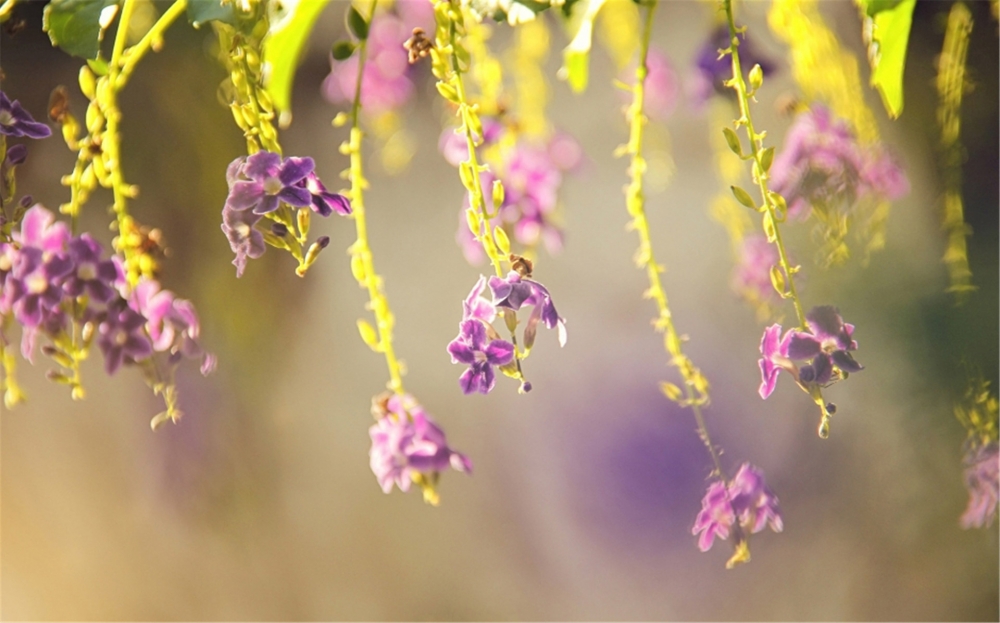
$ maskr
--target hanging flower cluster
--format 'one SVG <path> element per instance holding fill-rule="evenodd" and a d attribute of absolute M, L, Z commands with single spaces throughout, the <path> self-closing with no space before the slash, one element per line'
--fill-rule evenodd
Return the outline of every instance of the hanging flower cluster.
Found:
<path fill-rule="evenodd" d="M 483 188 L 494 188 L 498 181 L 503 191 L 484 195 L 492 227 L 501 226 L 511 239 L 531 251 L 542 243 L 550 254 L 557 254 L 563 247 L 564 233 L 557 220 L 558 194 L 565 174 L 577 171 L 583 161 L 583 153 L 578 143 L 568 134 L 556 132 L 543 145 L 519 135 L 495 118 L 485 118 L 482 122 L 483 132 L 480 147 L 491 170 L 481 174 Z M 472 202 L 467 194 L 459 219 L 459 226 L 456 238 L 468 263 L 475 265 L 483 264 L 486 257 L 481 245 L 468 227 L 465 214 Z M 465 137 L 447 128 L 441 135 L 439 147 L 445 159 L 456 168 L 469 157 Z"/>
<path fill-rule="evenodd" d="M 464 394 L 491 392 L 495 384 L 494 366 L 512 377 L 518 378 L 519 360 L 527 356 L 534 344 L 539 322 L 551 329 L 557 329 L 560 346 L 564 346 L 566 339 L 565 320 L 558 315 L 548 290 L 541 284 L 531 279 L 531 265 L 525 259 L 511 256 L 515 267 L 505 278 L 491 277 L 488 282 L 492 299 L 483 298 L 487 285 L 486 277 L 481 276 L 463 303 L 463 313 L 459 334 L 447 347 L 453 363 L 470 366 L 458 379 Z M 500 338 L 492 323 L 500 314 L 513 335 L 518 323 L 517 311 L 526 306 L 532 308 L 522 334 L 523 353 L 518 353 L 515 345 Z M 530 392 L 531 384 L 523 379 L 519 392 Z"/>
<path fill-rule="evenodd" d="M 336 212 L 341 215 L 351 214 L 350 201 L 342 195 L 329 192 L 314 173 L 315 164 L 312 158 L 282 157 L 275 153 L 262 151 L 249 156 L 236 158 L 228 167 L 226 174 L 229 191 L 222 213 L 223 219 L 222 228 L 236 256 L 233 262 L 237 270 L 237 278 L 243 275 L 247 260 L 260 257 L 266 249 L 265 241 L 276 247 L 289 248 L 292 209 L 308 209 L 324 217 Z M 322 236 L 313 246 L 303 262 L 306 267 L 314 261 L 317 254 L 328 242 L 328 238 Z M 269 231 L 258 225 L 265 215 L 272 221 Z M 300 227 L 301 236 L 305 236 L 307 228 Z M 301 223 L 303 217 L 297 216 L 294 222 Z"/>
<path fill-rule="evenodd" d="M 443 431 L 425 411 L 421 405 L 409 394 L 393 394 L 388 392 L 373 399 L 372 413 L 377 422 L 369 429 L 372 445 L 370 451 L 370 466 L 384 492 L 389 493 L 395 485 L 404 492 L 408 491 L 412 482 L 421 487 L 426 501 L 436 505 L 439 500 L 436 487 L 440 472 L 450 469 L 471 474 L 472 464 L 467 456 L 450 448 Z"/>
<path fill-rule="evenodd" d="M 762 357 L 759 361 L 762 378 L 759 394 L 765 399 L 773 392 L 780 370 L 787 370 L 805 391 L 810 392 L 812 387 L 824 387 L 864 368 L 853 359 L 851 352 L 857 349 L 857 342 L 853 339 L 854 325 L 843 322 L 836 307 L 820 306 L 812 309 L 806 316 L 809 331 L 788 330 L 782 338 L 780 324 L 773 324 L 765 330 L 760 347 Z M 794 362 L 804 360 L 810 362 L 801 366 Z"/>
<path fill-rule="evenodd" d="M 789 216 L 806 218 L 810 206 L 825 211 L 838 208 L 849 209 L 857 202 L 867 199 L 897 200 L 909 193 L 909 183 L 904 172 L 888 153 L 880 149 L 862 147 L 845 122 L 834 117 L 828 108 L 818 104 L 797 116 L 785 139 L 784 147 L 775 158 L 771 171 L 772 189 L 784 196 L 788 204 Z"/>
<path fill-rule="evenodd" d="M 415 78 L 418 70 L 409 63 L 407 50 L 403 46 L 414 28 L 431 29 L 434 23 L 431 3 L 423 1 L 403 1 L 394 4 L 393 10 L 379 13 L 372 18 L 366 40 L 368 58 L 364 64 L 359 103 L 366 112 L 375 115 L 398 110 L 408 103 L 416 92 Z M 353 54 L 346 58 L 337 58 L 340 50 L 335 50 L 331 62 L 331 72 L 323 82 L 322 93 L 327 100 L 334 104 L 349 104 L 353 101 L 358 78 L 360 55 Z"/>
<path fill-rule="evenodd" d="M 730 567 L 737 562 L 745 562 L 740 557 L 749 555 L 745 544 L 748 534 L 756 534 L 768 526 L 775 532 L 783 531 L 783 521 L 778 505 L 779 499 L 766 484 L 763 471 L 748 463 L 744 462 L 729 485 L 721 480 L 715 480 L 709 485 L 691 533 L 699 536 L 698 546 L 701 551 L 707 551 L 712 547 L 715 538 L 728 539 L 731 533 L 736 533 L 736 554 L 730 562 Z"/>
<path fill-rule="evenodd" d="M 52 379 L 71 386 L 75 396 L 82 397 L 78 366 L 95 338 L 104 358 L 106 373 L 113 374 L 123 365 L 150 365 L 156 353 L 164 353 L 167 367 L 174 367 L 184 358 L 201 359 L 201 373 L 208 374 L 215 367 L 215 357 L 202 349 L 199 343 L 200 327 L 193 305 L 161 287 L 158 282 L 143 277 L 134 289 L 128 288 L 120 257 L 106 257 L 101 245 L 88 234 L 72 236 L 64 223 L 56 222 L 53 214 L 38 204 L 27 211 L 11 243 L 0 243 L 0 316 L 11 316 L 22 329 L 21 355 L 33 362 L 38 338 L 43 335 L 50 342 L 41 350 L 70 373 L 50 373 Z M 0 334 L 0 339 L 8 344 L 8 337 Z"/>

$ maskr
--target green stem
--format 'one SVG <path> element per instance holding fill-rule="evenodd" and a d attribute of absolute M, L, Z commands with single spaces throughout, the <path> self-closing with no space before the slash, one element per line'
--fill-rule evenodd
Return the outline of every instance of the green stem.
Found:
<path fill-rule="evenodd" d="M 351 126 L 349 147 L 350 157 L 351 200 L 357 235 L 357 239 L 352 248 L 352 253 L 361 260 L 363 271 L 363 284 L 369 294 L 369 305 L 375 316 L 379 339 L 378 350 L 384 354 L 390 377 L 389 388 L 396 394 L 404 394 L 402 371 L 394 350 L 392 333 L 394 320 L 388 301 L 382 287 L 383 280 L 376 272 L 369 244 L 364 199 L 365 182 L 361 146 L 363 135 L 360 125 L 361 95 L 362 83 L 367 55 L 367 39 L 360 41 L 357 79 L 351 115 Z M 374 17 L 378 0 L 372 0 L 369 13 L 369 21 Z"/>
<path fill-rule="evenodd" d="M 504 277 L 499 251 L 490 222 L 490 216 L 487 211 L 482 187 L 474 134 L 471 119 L 476 113 L 468 101 L 461 69 L 457 55 L 453 53 L 451 57 L 453 76 L 453 85 L 457 93 L 459 112 L 462 119 L 463 126 L 469 158 L 468 162 L 471 168 L 473 181 L 472 201 L 474 209 L 478 211 L 483 221 L 483 226 L 487 232 L 482 238 L 479 232 L 472 232 L 480 241 L 495 270 L 498 277 Z M 450 42 L 454 50 L 460 43 L 454 21 L 449 28 Z"/>
<path fill-rule="evenodd" d="M 768 168 L 764 166 L 763 159 L 764 150 L 763 141 L 765 134 L 756 132 L 750 112 L 749 100 L 752 94 L 749 93 L 742 73 L 738 49 L 740 32 L 735 23 L 731 0 L 721 0 L 726 14 L 730 37 L 730 45 L 727 51 L 730 55 L 733 77 L 729 84 L 736 91 L 741 116 L 736 123 L 745 127 L 751 151 L 751 157 L 753 161 L 753 177 L 760 192 L 763 201 L 764 225 L 765 232 L 773 232 L 773 242 L 778 250 L 780 266 L 784 273 L 787 292 L 779 292 L 785 298 L 791 298 L 798 319 L 800 331 L 809 331 L 805 312 L 796 288 L 794 276 L 798 269 L 791 266 L 781 235 L 780 224 L 788 214 L 786 207 L 779 218 L 776 196 L 784 206 L 784 199 L 768 189 Z M 806 390 L 820 409 L 821 415 L 818 433 L 821 438 L 828 437 L 831 414 L 828 409 L 820 387 L 813 385 Z"/>
<path fill-rule="evenodd" d="M 633 101 L 627 112 L 630 128 L 630 136 L 626 151 L 631 157 L 629 172 L 631 179 L 626 191 L 626 201 L 628 212 L 633 217 L 629 226 L 639 234 L 640 244 L 636 262 L 646 271 L 650 286 L 646 294 L 656 303 L 658 314 L 655 326 L 664 333 L 664 348 L 671 356 L 671 365 L 676 368 L 684 380 L 685 386 L 683 404 L 691 408 L 695 417 L 699 437 L 703 442 L 712 460 L 715 472 L 720 478 L 725 479 L 718 452 L 712 442 L 700 407 L 708 402 L 708 383 L 700 371 L 683 352 L 681 345 L 682 341 L 674 325 L 666 294 L 660 276 L 662 269 L 657 263 L 653 251 L 649 226 L 645 211 L 645 199 L 643 189 L 643 181 L 646 164 L 642 154 L 643 138 L 643 128 L 646 122 L 644 110 L 645 100 L 645 83 L 648 73 L 647 60 L 651 37 L 654 11 L 658 3 L 653 0 L 648 2 L 640 48 L 639 64 L 636 70 L 636 82 L 633 88 Z"/>
<path fill-rule="evenodd" d="M 785 275 L 785 279 L 789 294 L 779 293 L 792 299 L 800 327 L 804 331 L 808 330 L 805 313 L 798 294 L 794 278 L 795 271 L 789 262 L 778 224 L 784 220 L 785 214 L 778 218 L 773 194 L 768 187 L 769 175 L 762 162 L 764 134 L 758 134 L 755 130 L 749 107 L 749 94 L 743 77 L 738 50 L 739 43 L 738 30 L 735 24 L 731 0 L 722 0 L 727 19 L 730 36 L 730 49 L 733 77 L 731 85 L 736 92 L 741 116 L 736 124 L 745 126 L 754 163 L 754 179 L 760 191 L 766 213 L 765 220 L 770 219 L 774 236 L 774 243 L 778 251 L 780 265 Z"/>
<path fill-rule="evenodd" d="M 141 39 L 141 40 L 122 54 L 120 74 L 115 85 L 118 90 L 123 89 L 136 65 L 161 37 L 169 27 L 187 8 L 188 0 L 176 0 Z M 123 8 L 123 21 L 125 16 Z"/>

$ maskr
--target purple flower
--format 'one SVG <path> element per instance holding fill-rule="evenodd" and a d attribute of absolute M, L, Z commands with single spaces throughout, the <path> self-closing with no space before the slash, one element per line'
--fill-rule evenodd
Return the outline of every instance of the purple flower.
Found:
<path fill-rule="evenodd" d="M 145 318 L 145 328 L 147 333 L 152 341 L 153 350 L 159 352 L 167 350 L 174 343 L 175 331 L 171 318 L 173 312 L 174 296 L 170 290 L 162 290 L 158 281 L 142 278 L 133 290 L 128 300 L 129 307 Z"/>
<path fill-rule="evenodd" d="M 849 351 L 857 350 L 857 343 L 853 339 L 854 326 L 843 322 L 837 309 L 832 306 L 819 306 L 814 308 L 805 316 L 811 333 L 792 331 L 787 338 L 787 356 L 793 360 L 812 359 L 812 363 L 799 369 L 799 380 L 803 383 L 816 383 L 822 385 L 829 382 L 834 367 L 851 374 L 864 368 L 855 361 Z"/>
<path fill-rule="evenodd" d="M 773 190 L 785 196 L 791 216 L 807 216 L 809 206 L 833 207 L 840 204 L 850 207 L 863 198 L 872 197 L 896 200 L 909 192 L 909 183 L 903 171 L 893 158 L 879 148 L 862 148 L 845 121 L 834 118 L 827 107 L 817 105 L 797 116 L 785 139 L 784 146 L 775 159 L 771 171 Z"/>
<path fill-rule="evenodd" d="M 123 363 L 138 361 L 149 357 L 153 352 L 152 346 L 144 331 L 147 319 L 121 301 L 120 303 L 113 303 L 107 311 L 105 318 L 98 327 L 98 345 L 104 354 L 106 372 L 111 376 Z"/>
<path fill-rule="evenodd" d="M 778 506 L 778 498 L 766 484 L 762 470 L 745 462 L 740 468 L 729 487 L 729 496 L 734 510 L 742 525 L 753 533 L 761 532 L 767 524 L 774 532 L 781 532 L 783 528 L 782 518 Z"/>
<path fill-rule="evenodd" d="M 311 208 L 322 216 L 327 217 L 335 211 L 342 215 L 349 215 L 352 211 L 350 202 L 344 195 L 329 192 L 313 171 L 298 183 L 310 193 L 312 202 Z"/>
<path fill-rule="evenodd" d="M 702 508 L 696 518 L 691 534 L 700 535 L 698 545 L 701 551 L 708 551 L 713 544 L 715 538 L 727 539 L 734 525 L 738 524 L 744 530 L 755 534 L 768 525 L 774 532 L 782 532 L 783 525 L 777 497 L 766 484 L 763 472 L 758 468 L 748 463 L 743 463 L 728 488 L 722 480 L 716 480 L 711 483 L 702 502 Z"/>
<path fill-rule="evenodd" d="M 702 509 L 698 514 L 692 530 L 693 536 L 701 533 L 698 542 L 699 549 L 704 552 L 711 548 L 716 537 L 724 540 L 728 538 L 731 529 L 736 520 L 736 516 L 730 500 L 726 486 L 722 481 L 716 480 L 711 483 L 702 501 Z"/>
<path fill-rule="evenodd" d="M 486 325 L 476 319 L 461 321 L 459 335 L 446 347 L 452 358 L 452 363 L 461 363 L 471 366 L 459 377 L 460 386 L 465 394 L 477 392 L 487 395 L 495 386 L 495 374 L 492 367 L 510 363 L 514 356 L 514 348 L 511 343 L 494 337 L 488 337 Z"/>
<path fill-rule="evenodd" d="M 779 372 L 783 369 L 795 372 L 794 364 L 788 359 L 788 337 L 781 339 L 782 326 L 776 323 L 766 329 L 762 337 L 760 348 L 762 357 L 759 361 L 759 366 L 761 370 L 762 382 L 758 392 L 764 400 L 773 392 Z"/>
<path fill-rule="evenodd" d="M 23 144 L 17 144 L 8 148 L 3 164 L 8 167 L 16 166 L 21 164 L 26 160 L 27 154 L 27 147 Z"/>
<path fill-rule="evenodd" d="M 720 55 L 719 50 L 728 48 L 731 42 L 727 25 L 720 25 L 699 50 L 696 60 L 696 71 L 691 95 L 695 106 L 702 107 L 714 93 L 725 94 L 732 93 L 731 89 L 723 84 L 733 76 L 730 55 Z M 740 64 L 744 72 L 749 72 L 755 64 L 759 64 L 765 76 L 775 72 L 775 64 L 763 56 L 751 45 L 744 32 L 741 36 L 739 48 Z"/>
<path fill-rule="evenodd" d="M 514 271 L 510 271 L 506 278 L 492 277 L 488 280 L 493 296 L 493 304 L 497 307 L 507 308 L 516 311 L 525 305 L 534 306 L 526 326 L 524 339 L 526 347 L 530 348 L 533 343 L 535 331 L 539 320 L 549 329 L 557 328 L 560 346 L 564 346 L 566 342 L 565 320 L 559 316 L 553 303 L 549 291 L 541 284 Z"/>
<path fill-rule="evenodd" d="M 266 249 L 263 234 L 253 226 L 263 217 L 249 210 L 237 210 L 227 207 L 223 211 L 223 222 L 221 227 L 229 241 L 232 250 L 237 256 L 232 262 L 237 268 L 237 277 L 241 277 L 245 269 L 248 258 L 255 259 L 263 255 Z"/>
<path fill-rule="evenodd" d="M 49 254 L 35 247 L 23 247 L 20 251 L 5 284 L 5 296 L 19 324 L 30 327 L 37 327 L 42 323 L 45 313 L 56 311 L 63 299 L 62 283 L 73 270 L 73 261 L 65 255 Z"/>
<path fill-rule="evenodd" d="M 55 222 L 55 216 L 40 204 L 36 204 L 26 212 L 21 223 L 20 231 L 13 233 L 13 239 L 24 247 L 34 247 L 47 252 L 64 252 L 71 236 L 68 228 L 64 222 Z"/>
<path fill-rule="evenodd" d="M 410 37 L 412 26 L 408 26 L 393 13 L 380 13 L 372 20 L 367 44 L 368 55 L 361 87 L 361 102 L 364 110 L 375 115 L 399 109 L 410 99 L 415 91 L 414 83 L 409 76 L 412 72 L 403 43 Z M 328 101 L 335 104 L 353 102 L 357 79 L 359 58 L 357 53 L 344 61 L 331 60 L 331 72 L 322 84 L 322 92 Z"/>
<path fill-rule="evenodd" d="M 102 303 L 108 303 L 118 294 L 113 286 L 118 274 L 111 259 L 101 260 L 103 250 L 100 244 L 89 235 L 85 233 L 69 242 L 69 253 L 74 265 L 74 271 L 67 279 L 64 287 L 67 293 L 74 297 L 81 296 L 85 291 L 92 300 Z"/>
<path fill-rule="evenodd" d="M 463 303 L 463 321 L 471 319 L 477 319 L 487 324 L 491 323 L 496 318 L 497 312 L 495 307 L 492 302 L 481 297 L 485 290 L 486 286 L 486 279 L 483 275 L 478 280 Z"/>
<path fill-rule="evenodd" d="M 34 139 L 46 138 L 51 135 L 51 130 L 46 124 L 36 122 L 33 118 L 20 104 L 17 100 L 12 101 L 0 90 L 0 134 L 15 137 L 26 137 Z"/>
<path fill-rule="evenodd" d="M 372 443 L 370 451 L 370 466 L 384 492 L 389 494 L 394 484 L 406 493 L 417 474 L 431 476 L 449 468 L 468 473 L 472 470 L 471 461 L 463 454 L 452 450 L 448 445 L 444 432 L 409 394 L 391 396 L 382 403 L 383 408 L 377 421 L 369 430 Z"/>
<path fill-rule="evenodd" d="M 969 449 L 965 462 L 965 482 L 970 496 L 967 508 L 961 517 L 960 524 L 964 529 L 987 527 L 991 525 L 996 515 L 1000 496 L 1000 452 L 996 441 Z"/>
<path fill-rule="evenodd" d="M 227 170 L 227 176 L 230 180 L 230 191 L 225 207 L 237 211 L 242 211 L 252 208 L 254 213 L 260 215 L 276 211 L 281 201 L 296 207 L 304 207 L 312 204 L 313 198 L 309 190 L 299 183 L 314 170 L 314 161 L 310 158 L 289 157 L 284 159 L 276 153 L 262 151 L 249 156 L 242 165 L 234 170 L 235 160 Z"/>
<path fill-rule="evenodd" d="M 778 373 L 782 368 L 792 373 L 801 385 L 825 385 L 834 380 L 840 380 L 848 374 L 860 371 L 864 368 L 854 360 L 850 352 L 857 349 L 857 344 L 853 337 L 854 325 L 844 322 L 834 306 L 819 306 L 813 308 L 806 316 L 809 333 L 791 329 L 780 339 L 781 325 L 775 324 L 766 329 L 761 344 L 762 357 L 759 361 L 762 377 L 760 396 L 766 399 L 774 389 Z M 792 360 L 810 360 L 809 364 L 798 367 Z"/>

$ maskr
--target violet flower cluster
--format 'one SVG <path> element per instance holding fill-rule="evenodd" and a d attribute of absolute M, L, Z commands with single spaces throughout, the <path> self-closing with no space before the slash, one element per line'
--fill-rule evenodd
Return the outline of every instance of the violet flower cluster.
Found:
<path fill-rule="evenodd" d="M 960 519 L 960 524 L 964 529 L 990 527 L 995 518 L 1000 500 L 1000 446 L 994 441 L 989 443 L 973 445 L 968 451 L 965 460 L 964 478 L 969 495 L 969 501 L 966 509 Z"/>
<path fill-rule="evenodd" d="M 361 103 L 363 110 L 375 115 L 398 110 L 410 100 L 416 91 L 414 73 L 419 70 L 410 64 L 407 50 L 402 46 L 411 35 L 412 30 L 417 27 L 433 32 L 434 24 L 433 10 L 431 2 L 405 1 L 395 3 L 395 11 L 380 12 L 372 18 L 367 40 L 367 56 L 361 88 Z M 358 77 L 359 56 L 353 55 L 346 60 L 338 61 L 331 58 L 331 72 L 323 82 L 322 93 L 327 100 L 335 104 L 352 104 Z"/>
<path fill-rule="evenodd" d="M 708 551 L 712 546 L 716 537 L 726 541 L 735 530 L 738 542 L 746 542 L 746 533 L 755 534 L 769 526 L 774 532 L 781 532 L 783 528 L 782 517 L 778 506 L 779 500 L 772 490 L 766 484 L 763 471 L 748 463 L 744 463 L 728 486 L 721 480 L 715 480 L 710 484 L 702 501 L 702 509 L 698 514 L 692 530 L 692 535 L 699 535 L 698 546 L 701 551 Z"/>
<path fill-rule="evenodd" d="M 120 258 L 106 256 L 101 245 L 87 233 L 72 237 L 64 222 L 56 222 L 53 214 L 39 204 L 27 210 L 12 243 L 0 243 L 0 316 L 10 315 L 22 328 L 21 352 L 24 358 L 33 361 L 38 336 L 46 336 L 54 345 L 45 348 L 47 354 L 59 354 L 62 347 L 71 341 L 69 333 L 73 321 L 84 324 L 84 335 L 96 336 L 97 343 L 104 356 L 106 373 L 113 374 L 122 366 L 146 361 L 157 353 L 165 353 L 171 366 L 186 357 L 200 359 L 202 373 L 207 374 L 215 367 L 215 358 L 199 346 L 200 326 L 193 305 L 165 290 L 156 281 L 142 280 L 131 292 L 127 285 Z"/>
<path fill-rule="evenodd" d="M 255 259 L 264 254 L 266 237 L 259 225 L 262 218 L 270 215 L 274 220 L 268 232 L 280 240 L 289 234 L 288 227 L 276 213 L 282 205 L 297 209 L 308 209 L 325 218 L 335 212 L 341 215 L 351 214 L 350 201 L 343 195 L 329 192 L 314 172 L 315 164 L 312 158 L 282 157 L 276 153 L 261 151 L 247 157 L 239 157 L 230 164 L 225 173 L 230 192 L 222 211 L 223 222 L 221 226 L 236 256 L 233 262 L 237 270 L 237 278 L 243 274 L 248 259 Z"/>
<path fill-rule="evenodd" d="M 880 148 L 862 146 L 844 121 L 834 117 L 827 107 L 815 105 L 797 116 L 785 139 L 784 145 L 774 160 L 771 171 L 772 189 L 787 199 L 789 215 L 803 218 L 809 215 L 809 208 L 830 209 L 841 207 L 846 210 L 865 199 L 897 200 L 909 193 L 909 183 L 904 171 L 889 154 Z"/>
<path fill-rule="evenodd" d="M 389 493 L 395 485 L 404 492 L 408 491 L 412 483 L 416 483 L 423 488 L 426 501 L 437 504 L 435 488 L 439 473 L 450 468 L 460 472 L 471 473 L 473 465 L 467 456 L 450 448 L 444 432 L 410 394 L 384 394 L 373 399 L 372 412 L 377 421 L 369 430 L 372 445 L 370 451 L 370 466 L 384 492 Z"/>
<path fill-rule="evenodd" d="M 481 145 L 492 170 L 481 175 L 487 210 L 491 216 L 490 223 L 492 227 L 502 225 L 510 238 L 530 249 L 543 243 L 550 254 L 556 254 L 563 248 L 564 234 L 555 217 L 558 205 L 558 194 L 565 173 L 576 171 L 583 161 L 583 153 L 578 143 L 569 135 L 557 132 L 543 145 L 521 138 L 508 150 L 499 150 L 508 130 L 496 119 L 484 119 Z M 473 265 L 482 264 L 486 258 L 481 246 L 467 226 L 465 213 L 471 202 L 467 195 L 459 219 L 459 227 L 456 237 L 466 259 Z M 457 168 L 468 156 L 465 137 L 447 129 L 441 135 L 439 147 L 446 160 Z M 495 179 L 503 184 L 504 193 L 501 205 L 496 206 L 489 190 Z"/>
<path fill-rule="evenodd" d="M 764 400 L 773 392 L 781 369 L 789 372 L 807 393 L 814 387 L 821 387 L 846 378 L 850 374 L 864 369 L 854 359 L 850 352 L 857 349 L 857 342 L 853 339 L 854 325 L 843 322 L 838 310 L 832 306 L 819 306 L 813 308 L 806 316 L 809 332 L 792 329 L 781 335 L 782 328 L 780 324 L 774 324 L 765 329 L 760 346 L 762 357 L 759 361 L 762 378 L 759 393 Z M 808 361 L 800 366 L 795 361 Z"/>
<path fill-rule="evenodd" d="M 565 320 L 558 315 L 549 292 L 543 285 L 531 279 L 530 271 L 523 268 L 521 272 L 512 269 L 505 278 L 492 277 L 488 280 L 481 276 L 463 303 L 463 318 L 459 325 L 459 334 L 447 347 L 453 363 L 470 366 L 458 379 L 464 394 L 489 393 L 495 386 L 495 366 L 510 377 L 521 378 L 520 392 L 530 392 L 531 384 L 523 380 L 519 367 L 519 360 L 526 356 L 534 344 L 539 322 L 551 329 L 557 329 L 560 346 L 564 346 L 566 339 Z M 503 313 L 505 322 L 513 335 L 518 322 L 516 312 L 525 306 L 533 308 L 522 332 L 523 353 L 518 353 L 514 344 L 501 338 L 491 323 Z M 515 266 L 522 267 L 528 263 L 520 257 Z M 488 284 L 491 295 L 491 299 L 483 298 Z"/>

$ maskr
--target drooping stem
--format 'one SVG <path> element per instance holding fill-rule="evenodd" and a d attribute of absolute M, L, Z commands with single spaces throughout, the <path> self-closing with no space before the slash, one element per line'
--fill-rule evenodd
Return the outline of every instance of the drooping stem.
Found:
<path fill-rule="evenodd" d="M 691 408 L 695 417 L 698 435 L 703 442 L 712 460 L 715 474 L 725 480 L 718 452 L 710 437 L 701 409 L 709 400 L 707 379 L 682 350 L 682 340 L 674 325 L 666 294 L 660 276 L 663 269 L 656 261 L 653 251 L 648 221 L 645 213 L 644 176 L 647 165 L 642 153 L 643 131 L 646 121 L 644 110 L 645 100 L 645 82 L 648 74 L 647 60 L 652 31 L 653 15 L 658 1 L 647 2 L 635 84 L 632 89 L 633 100 L 626 113 L 630 128 L 629 141 L 624 151 L 631 157 L 629 169 L 630 182 L 626 189 L 626 207 L 631 218 L 630 227 L 638 233 L 640 241 L 635 260 L 638 266 L 645 269 L 650 286 L 644 295 L 655 302 L 658 312 L 654 327 L 664 334 L 664 348 L 671 357 L 670 364 L 678 370 L 684 381 L 683 397 L 680 389 L 666 382 L 662 386 L 664 393 L 671 399 Z"/>
<path fill-rule="evenodd" d="M 479 214 L 485 234 L 481 232 L 473 232 L 480 241 L 498 276 L 503 276 L 500 253 L 490 223 L 491 215 L 487 212 L 480 174 L 481 170 L 478 160 L 474 127 L 479 127 L 477 112 L 468 102 L 462 71 L 457 54 L 452 53 L 451 57 L 452 73 L 452 84 L 456 92 L 459 116 L 462 120 L 462 128 L 466 141 L 469 158 L 464 165 L 471 176 L 472 182 L 470 190 L 472 206 Z M 458 39 L 457 24 L 452 20 L 449 31 L 451 44 L 453 49 L 462 43 Z"/>
<path fill-rule="evenodd" d="M 765 148 L 763 143 L 766 133 L 756 131 L 750 110 L 749 100 L 752 96 L 744 79 L 739 56 L 739 35 L 743 30 L 736 27 L 731 0 L 721 0 L 726 16 L 730 38 L 730 47 L 719 52 L 730 54 L 733 77 L 727 83 L 736 93 L 741 117 L 734 122 L 745 129 L 750 149 L 750 158 L 752 162 L 752 177 L 759 190 L 762 203 L 757 209 L 763 214 L 763 229 L 768 239 L 777 249 L 784 283 L 773 283 L 782 297 L 792 299 L 800 330 L 809 331 L 805 313 L 794 279 L 799 267 L 790 265 L 781 234 L 780 225 L 787 218 L 787 204 L 781 195 L 770 190 L 768 186 L 770 165 L 773 160 L 773 148 Z M 818 385 L 809 387 L 808 392 L 821 411 L 821 418 L 818 430 L 819 437 L 826 438 L 829 434 L 829 420 L 832 415 Z M 751 69 L 751 74 L 757 74 L 757 79 L 753 86 L 755 92 L 762 82 L 762 75 L 759 65 Z M 772 272 L 772 282 L 776 281 Z"/>
<path fill-rule="evenodd" d="M 732 0 L 723 0 L 730 34 L 730 46 L 728 50 L 731 57 L 733 77 L 729 84 L 736 92 L 741 117 L 736 122 L 737 126 L 742 125 L 746 130 L 753 162 L 753 178 L 761 194 L 764 217 L 764 229 L 778 251 L 780 265 L 785 277 L 787 292 L 778 293 L 792 300 L 800 327 L 804 331 L 808 330 L 805 314 L 794 280 L 795 268 L 791 266 L 781 235 L 779 224 L 784 221 L 787 214 L 787 207 L 778 208 L 784 205 L 784 199 L 768 189 L 769 167 L 763 164 L 764 147 L 763 143 L 764 133 L 757 133 L 754 126 L 749 105 L 750 96 L 743 76 L 738 49 L 740 31 L 735 24 L 732 8 Z"/>
<path fill-rule="evenodd" d="M 361 96 L 365 64 L 367 59 L 367 38 L 360 41 L 358 52 L 357 80 L 351 114 L 351 125 L 348 149 L 350 156 L 350 168 L 352 216 L 355 222 L 357 239 L 350 249 L 355 276 L 362 287 L 366 288 L 369 296 L 369 306 L 375 316 L 378 342 L 369 346 L 384 355 L 390 376 L 389 387 L 395 394 L 403 394 L 402 370 L 394 350 L 392 333 L 394 325 L 394 317 L 383 289 L 383 279 L 376 272 L 368 238 L 364 192 L 367 185 L 363 170 L 362 145 L 363 133 L 360 126 Z M 374 18 L 377 0 L 372 0 L 369 13 L 369 20 Z"/>

